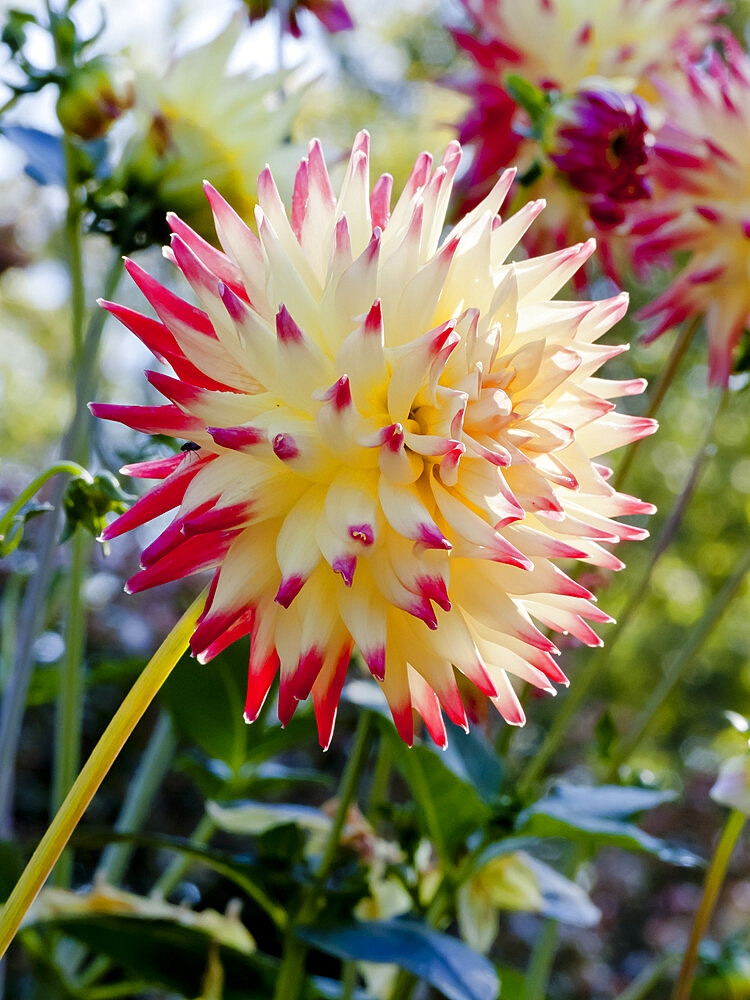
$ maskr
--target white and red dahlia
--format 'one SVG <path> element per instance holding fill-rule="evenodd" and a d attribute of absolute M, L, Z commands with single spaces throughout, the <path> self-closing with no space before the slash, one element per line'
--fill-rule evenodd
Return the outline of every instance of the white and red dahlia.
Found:
<path fill-rule="evenodd" d="M 725 5 L 711 0 L 565 0 L 461 0 L 471 20 L 472 31 L 454 31 L 456 40 L 474 61 L 470 77 L 457 86 L 471 98 L 472 106 L 459 128 L 459 138 L 473 147 L 473 158 L 464 180 L 468 199 L 485 192 L 496 172 L 513 162 L 532 168 L 526 176 L 535 176 L 541 166 L 541 177 L 527 189 L 527 198 L 548 197 L 551 208 L 527 245 L 530 253 L 539 253 L 593 233 L 605 237 L 622 218 L 623 205 L 646 194 L 641 174 L 647 148 L 646 109 L 634 95 L 654 97 L 651 73 L 671 74 L 683 56 L 697 54 L 720 31 L 715 22 Z M 563 144 L 579 162 L 590 161 L 589 171 L 552 171 L 559 138 L 553 135 L 551 150 L 525 138 L 529 130 L 525 115 L 505 88 L 508 74 L 519 75 L 543 91 L 563 93 L 569 101 L 562 116 L 577 119 L 573 131 L 562 121 Z M 560 127 L 552 115 L 548 132 Z M 590 190 L 594 173 L 599 191 Z"/>
<path fill-rule="evenodd" d="M 441 708 L 456 725 L 467 727 L 455 671 L 474 684 L 512 725 L 525 721 L 510 674 L 550 692 L 565 678 L 544 628 L 571 634 L 587 645 L 601 644 L 590 623 L 609 621 L 586 590 L 556 566 L 555 559 L 578 559 L 615 570 L 623 564 L 604 546 L 647 533 L 616 521 L 617 516 L 650 513 L 653 506 L 614 491 L 596 457 L 654 431 L 654 421 L 616 413 L 611 398 L 642 392 L 644 381 L 607 382 L 594 375 L 603 363 L 625 349 L 596 342 L 626 311 L 626 295 L 599 302 L 552 301 L 593 250 L 593 241 L 541 258 L 511 263 L 508 256 L 543 206 L 535 203 L 502 220 L 498 213 L 514 177 L 506 171 L 485 200 L 444 235 L 442 230 L 461 147 L 453 142 L 435 170 L 427 153 L 420 156 L 399 200 L 391 208 L 391 180 L 383 174 L 370 191 L 368 135 L 358 134 L 338 198 L 333 190 L 319 144 L 314 140 L 298 169 L 289 218 L 268 168 L 259 177 L 255 232 L 210 185 L 206 187 L 223 252 L 207 244 L 174 215 L 170 258 L 188 281 L 201 307 L 178 298 L 131 261 L 127 269 L 156 311 L 156 320 L 110 302 L 104 304 L 175 373 L 148 372 L 149 381 L 170 401 L 162 406 L 91 405 L 95 414 L 146 433 L 175 435 L 193 443 L 186 452 L 125 468 L 126 474 L 160 481 L 103 533 L 110 539 L 171 510 L 175 518 L 142 555 L 142 568 L 127 584 L 131 593 L 202 570 L 214 571 L 208 602 L 191 644 L 203 663 L 233 642 L 249 634 L 250 662 L 245 718 L 255 719 L 278 672 L 281 722 L 312 692 L 322 746 L 330 743 L 337 706 L 354 645 L 384 693 L 401 737 L 411 744 L 415 708 L 438 744 L 447 744 Z"/>
<path fill-rule="evenodd" d="M 675 253 L 688 255 L 687 261 L 667 290 L 639 314 L 644 318 L 659 318 L 648 339 L 652 339 L 690 317 L 704 316 L 709 346 L 709 377 L 713 384 L 726 385 L 732 369 L 734 351 L 743 331 L 750 327 L 750 59 L 735 42 L 725 41 L 725 61 L 713 50 L 701 63 L 686 67 L 687 86 L 661 85 L 666 119 L 657 135 L 649 175 L 655 201 L 634 206 L 634 218 L 630 228 L 634 241 L 634 257 L 641 264 Z"/>

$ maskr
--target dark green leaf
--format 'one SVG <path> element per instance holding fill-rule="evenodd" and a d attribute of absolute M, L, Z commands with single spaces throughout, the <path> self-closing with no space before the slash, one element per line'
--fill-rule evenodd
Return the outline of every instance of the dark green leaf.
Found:
<path fill-rule="evenodd" d="M 485 801 L 492 801 L 498 794 L 503 778 L 503 765 L 494 748 L 485 737 L 479 728 L 474 728 L 468 734 L 457 728 L 452 732 L 448 746 L 442 754 L 442 761 L 455 774 L 476 789 Z"/>
<path fill-rule="evenodd" d="M 115 915 L 96 914 L 95 916 L 58 918 L 45 922 L 45 927 L 56 930 L 82 943 L 96 953 L 106 955 L 119 967 L 139 979 L 187 997 L 199 996 L 213 938 L 202 931 L 161 920 Z M 223 999 L 228 1000 L 267 1000 L 272 995 L 278 967 L 272 959 L 256 954 L 247 954 L 226 946 L 219 946 L 219 954 L 225 977 Z"/>
<path fill-rule="evenodd" d="M 425 746 L 415 746 L 411 750 L 392 735 L 393 743 L 397 746 L 396 755 L 397 766 L 410 786 L 419 808 L 421 821 L 425 834 L 435 840 L 434 823 L 438 823 L 443 841 L 449 850 L 463 842 L 468 835 L 485 824 L 491 814 L 489 807 L 480 799 L 471 780 L 460 777 L 444 763 L 440 752 Z"/>
<path fill-rule="evenodd" d="M 365 922 L 325 929 L 306 927 L 297 929 L 297 936 L 320 950 L 346 960 L 364 961 L 395 964 L 426 981 L 450 1000 L 496 1000 L 499 993 L 499 980 L 495 969 L 490 961 L 455 938 L 413 921 L 401 919 L 387 921 Z"/>
<path fill-rule="evenodd" d="M 240 686 L 239 665 L 234 663 L 231 657 L 221 656 L 207 666 L 192 658 L 185 657 L 161 689 L 159 697 L 171 715 L 177 734 L 191 744 L 199 746 L 210 758 L 225 762 L 229 769 L 226 778 L 230 780 L 244 761 L 249 728 L 243 721 L 244 694 Z"/>
<path fill-rule="evenodd" d="M 13 517 L 11 523 L 4 536 L 0 538 L 0 558 L 6 557 L 17 548 L 23 537 L 24 527 L 27 522 L 40 515 L 53 510 L 52 505 L 34 500 L 29 500 Z"/>

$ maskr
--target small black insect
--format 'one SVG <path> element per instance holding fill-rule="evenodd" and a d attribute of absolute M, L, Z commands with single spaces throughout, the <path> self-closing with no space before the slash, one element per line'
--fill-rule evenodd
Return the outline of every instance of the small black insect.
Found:
<path fill-rule="evenodd" d="M 192 441 L 188 441 L 183 444 L 180 449 L 183 452 L 195 451 L 200 449 L 200 445 L 199 445 Z"/>

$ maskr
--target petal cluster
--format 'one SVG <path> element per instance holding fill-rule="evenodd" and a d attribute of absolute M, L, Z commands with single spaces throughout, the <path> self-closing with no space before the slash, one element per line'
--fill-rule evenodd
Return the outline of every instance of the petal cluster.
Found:
<path fill-rule="evenodd" d="M 527 245 L 531 253 L 542 252 L 595 233 L 604 240 L 605 269 L 616 278 L 612 229 L 621 214 L 623 167 L 629 176 L 631 196 L 637 191 L 633 184 L 644 149 L 645 124 L 641 107 L 632 105 L 634 93 L 649 99 L 654 95 L 651 74 L 671 75 L 682 57 L 696 55 L 722 30 L 714 23 L 725 7 L 713 0 L 605 0 L 593 4 L 573 0 L 462 0 L 473 30 L 453 32 L 458 43 L 473 60 L 471 75 L 457 86 L 469 96 L 473 104 L 460 126 L 459 138 L 473 147 L 473 159 L 463 181 L 469 200 L 484 193 L 496 173 L 511 162 L 522 165 L 528 198 L 548 197 L 551 209 Z M 560 183 L 538 144 L 523 137 L 529 131 L 526 118 L 506 89 L 507 74 L 516 74 L 544 91 L 558 91 L 581 105 L 578 116 L 596 145 L 616 117 L 621 120 L 614 127 L 624 135 L 624 155 L 603 156 L 595 147 L 588 180 L 595 171 L 610 196 L 581 200 L 580 172 L 569 178 L 575 191 Z M 584 128 L 573 139 L 586 156 Z M 591 99 L 598 92 L 602 101 L 597 111 Z M 617 91 L 628 106 L 617 106 Z"/>
<path fill-rule="evenodd" d="M 438 744 L 447 742 L 442 710 L 459 727 L 468 725 L 456 676 L 476 686 L 512 725 L 525 721 L 510 675 L 550 692 L 565 679 L 546 629 L 570 634 L 589 646 L 601 644 L 590 623 L 610 621 L 586 589 L 559 569 L 555 560 L 576 559 L 616 570 L 623 564 L 605 546 L 647 533 L 616 518 L 653 512 L 653 506 L 614 491 L 598 456 L 654 431 L 654 421 L 616 413 L 612 398 L 642 392 L 644 381 L 606 382 L 595 375 L 602 364 L 626 348 L 596 343 L 626 311 L 625 295 L 598 302 L 552 300 L 594 250 L 593 240 L 547 256 L 513 263 L 508 256 L 544 205 L 534 203 L 503 219 L 498 213 L 514 178 L 506 171 L 485 200 L 444 234 L 445 218 L 461 148 L 453 142 L 437 167 L 422 153 L 394 206 L 387 173 L 369 185 L 369 136 L 358 134 L 339 194 L 335 195 L 317 140 L 299 166 L 289 215 L 267 168 L 259 177 L 255 229 L 248 226 L 211 185 L 206 186 L 222 250 L 212 247 L 175 216 L 169 257 L 186 278 L 200 306 L 187 303 L 129 261 L 128 271 L 157 313 L 153 319 L 114 303 L 103 304 L 175 372 L 146 374 L 167 402 L 157 406 L 91 405 L 95 414 L 147 433 L 174 435 L 192 442 L 183 453 L 123 470 L 159 482 L 104 531 L 110 539 L 171 510 L 173 521 L 142 554 L 142 568 L 127 584 L 131 593 L 202 570 L 214 571 L 207 607 L 192 638 L 193 652 L 205 663 L 234 641 L 249 635 L 250 661 L 245 719 L 254 720 L 279 673 L 279 718 L 286 723 L 300 701 L 312 694 L 322 746 L 328 746 L 354 644 L 384 693 L 401 737 L 411 744 L 415 708 Z"/>
<path fill-rule="evenodd" d="M 734 350 L 744 330 L 750 326 L 750 59 L 736 43 L 725 42 L 726 60 L 713 51 L 700 63 L 686 67 L 686 84 L 679 88 L 661 84 L 666 120 L 657 135 L 649 175 L 654 201 L 637 205 L 629 229 L 634 241 L 634 257 L 640 264 L 663 260 L 665 255 L 687 254 L 687 261 L 665 292 L 640 313 L 643 318 L 658 318 L 649 338 L 654 338 L 688 318 L 704 315 L 709 344 L 709 376 L 712 383 L 726 385 L 732 368 Z"/>
<path fill-rule="evenodd" d="M 288 82 L 284 74 L 270 73 L 250 79 L 246 73 L 229 73 L 227 67 L 241 33 L 241 23 L 235 19 L 218 37 L 178 57 L 160 79 L 144 75 L 137 83 L 136 112 L 140 122 L 139 130 L 125 151 L 117 173 L 119 186 L 130 194 L 129 214 L 134 214 L 134 198 L 146 199 L 152 214 L 155 206 L 177 211 L 205 236 L 212 232 L 211 215 L 200 192 L 200 182 L 206 177 L 225 191 L 240 212 L 252 213 L 255 203 L 254 181 L 268 158 L 291 180 L 297 156 L 285 143 L 300 100 L 294 92 L 280 100 L 280 88 Z"/>
<path fill-rule="evenodd" d="M 607 229 L 619 224 L 626 218 L 623 205 L 645 198 L 648 193 L 644 178 L 649 136 L 643 103 L 635 96 L 608 89 L 580 91 L 568 102 L 564 102 L 559 116 L 561 120 L 549 156 L 571 185 L 586 196 L 591 217 L 600 228 Z"/>

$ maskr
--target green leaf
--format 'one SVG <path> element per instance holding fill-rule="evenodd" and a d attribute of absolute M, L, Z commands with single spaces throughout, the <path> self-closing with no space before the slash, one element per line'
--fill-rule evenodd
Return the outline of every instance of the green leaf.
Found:
<path fill-rule="evenodd" d="M 351 960 L 395 964 L 426 981 L 450 1000 L 496 1000 L 499 993 L 499 983 L 496 970 L 490 961 L 455 938 L 414 921 L 402 919 L 384 921 L 364 922 L 324 929 L 308 927 L 296 928 L 297 936 L 316 948 L 344 960 Z"/>
<path fill-rule="evenodd" d="M 251 801 L 245 801 L 223 806 L 215 802 L 207 802 L 207 812 L 219 829 L 232 834 L 256 836 L 276 827 L 293 823 L 312 834 L 326 835 L 330 829 L 332 820 L 321 810 L 310 806 L 290 804 L 274 804 Z"/>
<path fill-rule="evenodd" d="M 563 837 L 581 842 L 595 848 L 605 845 L 652 854 L 665 862 L 687 867 L 702 865 L 701 859 L 688 850 L 669 844 L 641 830 L 632 823 L 625 822 L 625 818 L 671 800 L 675 797 L 673 792 L 632 787 L 608 786 L 591 787 L 570 785 L 560 783 L 549 795 L 530 806 L 519 815 L 516 825 L 517 832 L 545 837 Z"/>
<path fill-rule="evenodd" d="M 523 77 L 517 74 L 508 74 L 505 78 L 504 85 L 511 97 L 528 115 L 531 123 L 533 136 L 539 139 L 543 137 L 547 120 L 552 104 L 557 98 L 557 92 L 543 90 Z"/>
<path fill-rule="evenodd" d="M 11 522 L 4 535 L 0 536 L 0 558 L 4 558 L 16 549 L 21 542 L 26 523 L 36 517 L 54 509 L 51 504 L 30 500 L 13 516 Z"/>
<path fill-rule="evenodd" d="M 163 686 L 158 697 L 171 715 L 177 734 L 189 743 L 197 746 L 211 758 L 225 762 L 230 769 L 229 779 L 237 772 L 246 758 L 246 749 L 249 728 L 243 720 L 244 693 L 241 686 L 241 677 L 244 672 L 236 658 L 221 655 L 209 665 L 200 664 L 197 659 L 185 657 Z"/>
<path fill-rule="evenodd" d="M 449 745 L 442 753 L 442 761 L 451 771 L 478 791 L 484 801 L 491 802 L 497 797 L 503 780 L 504 770 L 502 763 L 494 748 L 478 727 L 466 733 L 457 728 L 451 735 Z"/>
<path fill-rule="evenodd" d="M 199 996 L 208 961 L 210 948 L 217 947 L 225 978 L 223 1000 L 267 1000 L 272 995 L 278 970 L 275 961 L 256 953 L 250 954 L 225 946 L 217 946 L 211 936 L 199 930 L 163 920 L 116 915 L 97 914 L 92 917 L 63 917 L 45 921 L 45 927 L 58 931 L 82 943 L 96 953 L 105 955 L 120 968 L 138 979 L 186 997 Z"/>
<path fill-rule="evenodd" d="M 74 834 L 72 844 L 84 847 L 99 847 L 111 843 L 125 843 L 156 851 L 168 850 L 188 857 L 222 875 L 242 890 L 271 916 L 280 927 L 284 922 L 284 912 L 270 900 L 261 884 L 262 876 L 266 874 L 265 867 L 256 855 L 247 853 L 238 854 L 196 845 L 186 839 L 159 834 L 127 833 L 117 833 L 109 831 L 90 831 Z"/>
<path fill-rule="evenodd" d="M 441 838 L 448 851 L 463 843 L 468 835 L 485 825 L 491 815 L 491 810 L 479 797 L 472 781 L 459 776 L 443 762 L 442 754 L 426 746 L 415 746 L 409 750 L 393 733 L 391 737 L 397 748 L 396 755 L 397 766 L 411 789 L 417 803 L 424 832 L 439 845 Z"/>

